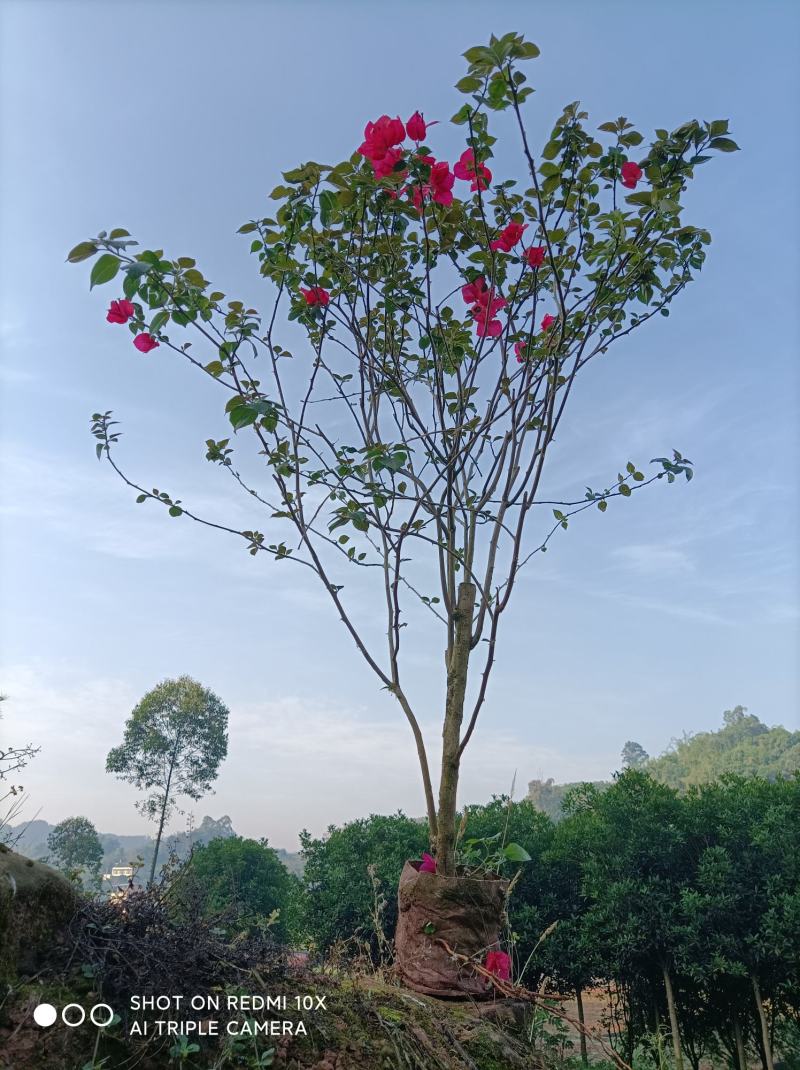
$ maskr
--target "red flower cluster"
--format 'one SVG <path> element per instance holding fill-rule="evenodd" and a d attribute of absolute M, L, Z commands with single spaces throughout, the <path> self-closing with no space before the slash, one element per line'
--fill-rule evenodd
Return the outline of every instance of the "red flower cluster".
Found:
<path fill-rule="evenodd" d="M 323 306 L 328 304 L 330 299 L 330 293 L 322 287 L 316 286 L 307 289 L 300 286 L 300 291 L 303 295 L 308 306 Z"/>
<path fill-rule="evenodd" d="M 424 199 L 428 198 L 434 202 L 446 206 L 451 204 L 453 200 L 452 188 L 454 184 L 454 177 L 446 161 L 436 161 L 434 157 L 426 156 L 419 156 L 419 161 L 430 166 L 429 182 L 413 186 L 412 197 L 413 203 L 417 210 L 421 212 Z"/>
<path fill-rule="evenodd" d="M 540 267 L 544 262 L 546 251 L 546 246 L 532 246 L 526 250 L 524 255 L 527 263 L 532 269 Z"/>
<path fill-rule="evenodd" d="M 546 314 L 543 318 L 541 322 L 541 331 L 547 331 L 556 321 L 556 317 L 550 314 Z"/>
<path fill-rule="evenodd" d="M 511 961 L 509 955 L 502 951 L 491 951 L 486 954 L 485 967 L 487 971 L 502 981 L 510 981 L 511 975 Z"/>
<path fill-rule="evenodd" d="M 508 304 L 504 297 L 495 297 L 495 292 L 493 288 L 487 288 L 484 277 L 480 276 L 472 282 L 462 287 L 462 298 L 473 306 L 469 312 L 476 322 L 476 332 L 479 337 L 498 337 L 502 331 L 502 325 L 500 320 L 496 318 L 497 312 Z"/>
<path fill-rule="evenodd" d="M 129 319 L 135 315 L 135 307 L 128 299 L 121 299 L 119 300 L 112 300 L 106 317 L 108 322 L 122 324 L 126 323 Z"/>
<path fill-rule="evenodd" d="M 515 222 L 511 222 L 501 231 L 497 239 L 493 240 L 489 245 L 492 250 L 510 253 L 512 249 L 521 239 L 525 229 L 527 229 L 527 224 L 520 224 Z"/>
<path fill-rule="evenodd" d="M 515 345 L 514 349 L 516 357 L 518 363 L 524 363 L 528 354 L 528 343 L 518 342 Z"/>
<path fill-rule="evenodd" d="M 404 141 L 406 134 L 405 128 L 399 117 L 393 119 L 384 114 L 376 122 L 368 122 L 364 131 L 364 141 L 357 151 L 371 162 L 376 179 L 383 178 L 392 172 L 396 164 L 402 157 L 402 151 L 395 147 Z"/>
<path fill-rule="evenodd" d="M 623 186 L 630 189 L 634 189 L 643 175 L 643 171 L 641 167 L 635 163 L 630 161 L 623 164 L 621 168 L 621 181 Z"/>
<path fill-rule="evenodd" d="M 149 333 L 141 333 L 134 338 L 134 343 L 135 348 L 144 354 L 159 346 L 160 343 Z"/>
<path fill-rule="evenodd" d="M 463 153 L 454 167 L 454 173 L 457 178 L 471 181 L 471 190 L 474 191 L 487 189 L 492 179 L 492 174 L 485 164 L 475 161 L 474 150 L 470 148 Z"/>
<path fill-rule="evenodd" d="M 437 864 L 436 859 L 432 857 L 429 853 L 423 851 L 422 858 L 422 862 L 419 868 L 418 872 L 437 873 Z"/>

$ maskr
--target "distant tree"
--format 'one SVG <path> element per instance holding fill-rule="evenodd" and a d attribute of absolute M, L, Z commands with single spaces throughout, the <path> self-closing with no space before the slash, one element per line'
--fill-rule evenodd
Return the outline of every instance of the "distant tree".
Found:
<path fill-rule="evenodd" d="M 623 768 L 641 768 L 648 761 L 649 756 L 645 749 L 637 742 L 629 740 L 624 745 L 621 754 Z"/>
<path fill-rule="evenodd" d="M 388 938 L 393 935 L 397 919 L 397 902 L 396 889 L 400 874 L 407 859 L 418 857 L 430 846 L 427 824 L 399 813 L 388 816 L 375 815 L 340 826 L 330 826 L 324 837 L 314 838 L 305 829 L 300 836 L 304 864 L 304 884 L 306 892 L 306 923 L 308 934 L 320 950 L 326 950 L 338 941 L 358 935 L 364 938 L 376 952 L 380 938 L 375 930 L 374 915 L 376 904 L 382 905 L 381 924 Z"/>
<path fill-rule="evenodd" d="M 692 939 L 687 956 L 690 968 L 724 1008 L 719 1018 L 732 1026 L 739 1051 L 743 1007 L 754 1008 L 755 1034 L 767 1070 L 771 1070 L 775 1013 L 796 1017 L 800 1006 L 800 960 L 796 951 L 800 945 L 800 776 L 770 780 L 727 775 L 719 781 L 688 793 L 687 802 L 690 825 L 698 850 L 697 888 L 691 899 L 691 927 L 685 927 Z"/>
<path fill-rule="evenodd" d="M 600 793 L 588 785 L 569 798 L 570 813 L 580 815 L 585 859 L 583 866 L 583 889 L 592 901 L 585 920 L 587 932 L 603 958 L 608 974 L 624 986 L 639 986 L 655 999 L 659 989 L 665 999 L 672 1038 L 676 1070 L 683 1070 L 683 1054 L 678 1019 L 678 993 L 676 987 L 676 969 L 683 919 L 680 894 L 687 877 L 689 859 L 682 799 L 675 790 L 658 783 L 641 770 L 628 770 L 618 775 L 613 785 Z M 634 1029 L 629 1022 L 629 1043 L 633 1043 Z M 656 1015 L 661 1010 L 654 1004 Z"/>
<path fill-rule="evenodd" d="M 54 827 L 47 839 L 47 846 L 54 863 L 62 870 L 71 874 L 78 874 L 88 883 L 99 885 L 104 852 L 95 826 L 86 817 L 78 816 L 66 819 Z"/>
<path fill-rule="evenodd" d="M 148 881 L 153 883 L 164 826 L 181 794 L 197 800 L 209 792 L 227 752 L 228 709 L 215 694 L 187 676 L 163 681 L 144 696 L 127 721 L 122 744 L 109 751 L 105 769 L 147 793 L 136 807 L 151 820 L 159 821 Z"/>
<path fill-rule="evenodd" d="M 648 771 L 657 779 L 681 790 L 713 781 L 728 773 L 746 776 L 760 776 L 770 779 L 789 777 L 800 767 L 800 731 L 791 732 L 779 725 L 770 728 L 742 706 L 737 706 L 723 713 L 723 727 L 716 731 L 699 733 L 676 740 L 668 751 L 648 763 Z"/>
<path fill-rule="evenodd" d="M 291 876 L 266 840 L 258 841 L 235 836 L 214 839 L 196 847 L 187 866 L 186 876 L 204 915 L 208 917 L 231 911 L 235 913 L 237 926 L 242 929 L 264 922 L 278 913 L 270 928 L 278 939 L 287 939 L 290 927 L 287 911 L 296 879 Z"/>

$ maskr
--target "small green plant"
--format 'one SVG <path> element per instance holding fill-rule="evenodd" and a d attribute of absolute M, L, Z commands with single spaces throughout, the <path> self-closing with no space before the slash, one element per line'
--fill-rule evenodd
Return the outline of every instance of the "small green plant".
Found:
<path fill-rule="evenodd" d="M 198 1053 L 200 1050 L 200 1046 L 194 1042 L 190 1042 L 185 1035 L 179 1035 L 169 1050 L 170 1061 L 183 1064 L 189 1061 L 191 1055 Z"/>

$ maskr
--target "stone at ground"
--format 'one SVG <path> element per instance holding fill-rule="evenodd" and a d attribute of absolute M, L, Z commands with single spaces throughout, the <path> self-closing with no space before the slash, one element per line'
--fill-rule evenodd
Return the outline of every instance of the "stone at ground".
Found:
<path fill-rule="evenodd" d="M 0 843 L 0 983 L 7 984 L 18 978 L 34 974 L 45 956 L 62 937 L 65 927 L 74 913 L 78 895 L 69 880 L 51 867 L 24 857 Z"/>

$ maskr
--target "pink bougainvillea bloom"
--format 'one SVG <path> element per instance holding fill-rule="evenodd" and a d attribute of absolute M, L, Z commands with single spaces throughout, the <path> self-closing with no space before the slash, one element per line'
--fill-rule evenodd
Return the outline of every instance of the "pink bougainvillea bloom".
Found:
<path fill-rule="evenodd" d="M 473 282 L 469 283 L 462 287 L 462 296 L 465 302 L 470 303 L 474 303 L 481 300 L 481 296 L 487 289 L 483 276 L 478 276 Z"/>
<path fill-rule="evenodd" d="M 496 316 L 497 312 L 507 304 L 506 300 L 501 297 L 493 297 L 494 290 L 483 293 L 470 312 L 476 323 L 476 332 L 479 337 L 498 337 L 502 332 L 502 323 Z"/>
<path fill-rule="evenodd" d="M 541 266 L 544 262 L 546 251 L 546 246 L 533 246 L 525 251 L 525 260 L 530 267 L 535 269 Z"/>
<path fill-rule="evenodd" d="M 429 188 L 431 199 L 436 203 L 446 206 L 451 204 L 453 200 L 452 188 L 454 184 L 455 177 L 451 171 L 446 161 L 441 161 L 431 165 L 430 182 Z"/>
<path fill-rule="evenodd" d="M 511 973 L 511 961 L 509 955 L 502 951 L 491 951 L 486 954 L 485 967 L 487 971 L 502 981 L 510 981 Z"/>
<path fill-rule="evenodd" d="M 527 350 L 528 348 L 527 343 L 517 342 L 515 345 L 514 350 L 516 357 L 518 363 L 525 363 L 526 359 L 528 355 Z"/>
<path fill-rule="evenodd" d="M 635 163 L 630 161 L 623 164 L 621 168 L 621 177 L 622 185 L 633 190 L 643 175 L 643 170 Z"/>
<path fill-rule="evenodd" d="M 541 322 L 541 329 L 546 332 L 556 321 L 556 317 L 546 313 Z"/>
<path fill-rule="evenodd" d="M 322 287 L 317 286 L 306 289 L 300 286 L 300 290 L 303 295 L 308 306 L 323 306 L 328 304 L 330 299 L 329 292 Z"/>
<path fill-rule="evenodd" d="M 419 872 L 433 873 L 437 872 L 437 864 L 436 859 L 426 852 L 423 852 L 422 857 L 422 862 L 419 868 Z"/>
<path fill-rule="evenodd" d="M 471 282 L 462 287 L 462 296 L 465 302 L 472 304 L 470 314 L 476 322 L 476 332 L 479 337 L 489 336 L 498 337 L 502 331 L 502 324 L 496 317 L 497 312 L 507 305 L 506 298 L 495 296 L 495 290 L 487 288 L 484 276 L 480 276 Z"/>
<path fill-rule="evenodd" d="M 374 168 L 377 161 L 382 161 L 388 152 L 392 151 L 395 146 L 403 142 L 405 135 L 405 129 L 399 117 L 393 119 L 386 115 L 384 115 L 374 122 L 368 122 L 364 131 L 364 141 L 357 151 L 372 162 Z"/>
<path fill-rule="evenodd" d="M 464 180 L 471 180 L 471 191 L 483 190 L 487 189 L 492 179 L 492 172 L 482 163 L 476 163 L 473 149 L 469 148 L 463 153 L 453 168 L 455 177 Z"/>
<path fill-rule="evenodd" d="M 513 246 L 520 241 L 525 229 L 527 228 L 527 224 L 520 224 L 515 222 L 511 222 L 501 231 L 497 239 L 490 243 L 490 249 L 497 251 L 502 251 L 508 253 L 512 250 Z"/>
<path fill-rule="evenodd" d="M 158 347 L 160 343 L 149 333 L 139 333 L 134 339 L 133 343 L 136 349 L 145 354 Z"/>
<path fill-rule="evenodd" d="M 401 150 L 392 148 L 388 150 L 382 158 L 371 161 L 375 178 L 379 179 L 383 178 L 394 172 L 397 163 L 402 160 L 403 154 Z"/>
<path fill-rule="evenodd" d="M 108 322 L 122 324 L 126 323 L 129 319 L 135 315 L 135 308 L 133 304 L 125 298 L 118 300 L 112 300 L 106 317 Z"/>
<path fill-rule="evenodd" d="M 426 136 L 427 125 L 424 120 L 422 114 L 417 110 L 409 119 L 406 124 L 406 130 L 408 137 L 418 143 L 424 140 Z"/>

